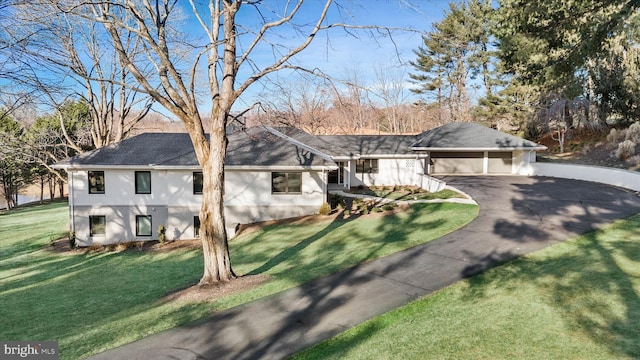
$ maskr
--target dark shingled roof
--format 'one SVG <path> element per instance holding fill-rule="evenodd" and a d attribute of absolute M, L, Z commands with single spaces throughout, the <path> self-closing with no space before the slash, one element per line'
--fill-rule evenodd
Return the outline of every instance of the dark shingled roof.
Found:
<path fill-rule="evenodd" d="M 540 150 L 545 149 L 545 147 L 530 141 L 511 135 L 474 123 L 450 123 L 417 135 L 417 141 L 411 144 L 411 148 L 416 150 L 421 149 L 428 150 L 429 148 L 448 149 L 521 149 Z"/>
<path fill-rule="evenodd" d="M 273 129 L 284 135 L 293 139 L 321 152 L 330 156 L 344 155 L 349 152 L 341 147 L 342 143 L 334 143 L 327 141 L 321 136 L 313 135 L 293 127 L 274 127 Z"/>
<path fill-rule="evenodd" d="M 416 135 L 326 135 L 314 136 L 298 129 L 287 127 L 278 128 L 256 127 L 230 134 L 225 166 L 288 167 L 337 166 L 329 156 L 336 158 L 353 157 L 368 157 L 390 155 L 410 155 L 416 150 L 445 149 L 457 150 L 474 149 L 527 149 L 536 150 L 545 149 L 544 146 L 473 123 L 451 123 Z M 188 133 L 145 133 L 122 141 L 57 163 L 57 167 L 80 166 L 146 166 L 150 165 L 165 166 L 199 166 Z"/>
<path fill-rule="evenodd" d="M 350 156 L 359 155 L 363 156 L 380 155 L 393 155 L 412 154 L 411 145 L 416 139 L 416 135 L 321 135 L 317 137 L 333 145 L 333 149 L 330 154 L 333 156 Z"/>
<path fill-rule="evenodd" d="M 151 164 L 161 166 L 199 166 L 188 133 L 144 133 L 139 135 L 72 158 L 64 160 L 55 165 L 60 166 L 147 166 Z M 239 131 L 229 135 L 229 144 L 225 161 L 226 166 L 335 166 L 334 162 L 320 153 L 276 135 L 263 127 L 255 127 L 243 131 Z"/>

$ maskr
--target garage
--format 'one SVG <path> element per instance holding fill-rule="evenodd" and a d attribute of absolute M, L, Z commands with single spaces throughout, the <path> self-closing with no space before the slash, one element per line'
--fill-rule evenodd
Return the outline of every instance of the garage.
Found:
<path fill-rule="evenodd" d="M 513 153 L 509 151 L 501 152 L 431 152 L 430 169 L 430 174 L 436 175 L 455 174 L 511 174 L 513 171 Z M 487 165 L 485 170 L 485 162 Z"/>
<path fill-rule="evenodd" d="M 535 152 L 546 149 L 546 147 L 524 139 L 473 123 L 449 123 L 442 126 L 429 130 L 418 135 L 418 140 L 410 145 L 410 149 L 416 152 L 429 154 L 428 174 L 435 175 L 472 175 L 493 174 L 498 175 L 517 174 L 531 162 L 535 162 Z"/>
<path fill-rule="evenodd" d="M 484 167 L 484 152 L 430 152 L 430 174 L 436 175 L 449 174 L 482 174 Z"/>

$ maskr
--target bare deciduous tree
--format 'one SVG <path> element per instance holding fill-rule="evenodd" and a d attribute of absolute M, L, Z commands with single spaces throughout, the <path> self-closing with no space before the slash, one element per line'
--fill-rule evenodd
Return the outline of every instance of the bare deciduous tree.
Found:
<path fill-rule="evenodd" d="M 190 15 L 199 25 L 202 37 L 198 40 L 186 42 L 172 26 L 183 14 L 179 1 L 171 0 L 158 1 L 144 0 L 64 1 L 49 0 L 62 11 L 103 25 L 123 65 L 135 80 L 135 84 L 125 84 L 138 91 L 147 94 L 182 121 L 192 141 L 198 161 L 203 171 L 203 195 L 200 216 L 200 232 L 204 253 L 204 273 L 199 284 L 207 284 L 234 279 L 229 256 L 223 209 L 224 183 L 224 161 L 227 143 L 226 127 L 233 118 L 232 106 L 250 86 L 269 74 L 284 69 L 307 70 L 302 67 L 291 63 L 291 59 L 306 48 L 321 30 L 346 25 L 324 23 L 333 1 L 326 0 L 323 5 L 312 9 L 316 16 L 310 23 L 308 13 L 300 26 L 293 21 L 303 10 L 303 1 L 293 1 L 271 7 L 260 1 L 222 0 L 210 0 L 206 5 L 193 0 L 189 1 Z M 272 41 L 282 27 L 287 27 L 299 36 L 296 44 L 288 45 Z M 257 50 L 270 48 L 273 59 L 266 65 L 253 60 L 252 56 Z M 207 106 L 211 104 L 211 122 L 207 138 L 200 98 L 206 99 Z M 135 39 L 145 54 L 131 54 L 127 39 Z M 206 72 L 207 96 L 200 97 L 201 70 Z M 239 22 L 240 7 L 247 8 L 241 19 L 259 19 L 259 24 Z M 189 28 L 191 34 L 197 29 Z"/>
<path fill-rule="evenodd" d="M 274 89 L 262 96 L 261 107 L 264 112 L 263 118 L 265 123 L 276 125 L 294 126 L 312 134 L 326 133 L 328 127 L 332 126 L 328 119 L 329 115 L 328 109 L 330 102 L 330 95 L 324 79 L 303 77 L 297 77 L 293 80 L 282 80 L 274 84 Z"/>
<path fill-rule="evenodd" d="M 153 103 L 152 98 L 124 85 L 132 79 L 110 42 L 100 30 L 100 24 L 62 12 L 53 4 L 45 2 L 19 2 L 13 5 L 14 14 L 11 27 L 4 30 L 14 43 L 13 49 L 20 52 L 20 57 L 14 57 L 13 66 L 21 71 L 14 82 L 30 92 L 39 93 L 45 102 L 53 108 L 60 108 L 70 98 L 82 98 L 91 106 L 91 131 L 93 146 L 97 148 L 119 141 L 128 136 L 133 128 L 149 111 Z M 134 55 L 139 51 L 135 38 L 123 39 L 126 47 L 130 54 Z M 75 144 L 67 136 L 70 146 L 79 150 L 79 146 Z"/>

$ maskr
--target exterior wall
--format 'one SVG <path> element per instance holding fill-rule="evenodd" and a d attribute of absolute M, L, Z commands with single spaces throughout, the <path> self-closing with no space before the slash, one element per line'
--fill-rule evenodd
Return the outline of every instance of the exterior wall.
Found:
<path fill-rule="evenodd" d="M 624 188 L 636 191 L 640 191 L 640 173 L 633 171 L 612 168 L 571 164 L 547 163 L 532 163 L 528 168 L 527 175 L 534 176 L 541 176 L 556 177 L 596 182 Z"/>
<path fill-rule="evenodd" d="M 322 203 L 326 201 L 325 194 L 325 187 L 327 174 L 319 171 L 307 172 L 302 172 L 302 188 L 300 194 L 288 194 L 272 193 L 271 184 L 271 172 L 231 171 L 225 174 L 225 191 L 225 214 L 228 227 L 235 229 L 236 225 L 247 223 L 292 217 L 307 215 L 317 213 Z"/>
<path fill-rule="evenodd" d="M 73 214 L 74 229 L 78 245 L 84 246 L 132 241 L 158 239 L 158 225 L 165 225 L 167 238 L 171 240 L 188 239 L 194 238 L 194 216 L 198 216 L 203 195 L 193 194 L 193 171 L 175 171 L 161 170 L 151 171 L 151 194 L 135 194 L 134 170 L 104 170 L 105 180 L 105 194 L 88 194 L 88 171 L 75 171 L 70 173 L 72 200 L 70 204 Z M 320 171 L 302 172 L 302 192 L 298 194 L 271 194 L 271 171 L 228 171 L 225 175 L 225 213 L 228 236 L 234 236 L 237 224 L 315 214 L 325 199 L 326 174 Z M 135 215 L 151 215 L 153 236 L 135 237 Z M 89 230 L 89 218 L 93 215 L 104 215 L 106 219 L 106 235 L 91 237 Z"/>
<path fill-rule="evenodd" d="M 74 207 L 74 220 L 77 246 L 89 246 L 95 244 L 110 244 L 133 241 L 140 241 L 158 239 L 158 226 L 162 224 L 167 224 L 168 214 L 168 208 L 165 206 L 157 206 L 151 207 L 143 206 L 112 206 L 108 205 L 92 206 L 79 205 Z M 136 236 L 136 215 L 144 215 L 151 216 L 152 220 L 152 236 Z M 89 230 L 89 216 L 105 216 L 106 222 L 105 235 L 100 235 L 91 237 Z"/>
<path fill-rule="evenodd" d="M 536 159 L 536 152 L 532 151 L 514 150 L 513 153 L 513 167 L 512 174 L 522 174 L 523 170 L 529 168 L 530 163 L 535 163 Z"/>
<path fill-rule="evenodd" d="M 382 159 L 378 159 L 378 173 L 356 173 L 356 161 L 351 161 L 349 172 L 345 172 L 345 177 L 349 173 L 352 187 L 363 185 L 370 186 L 377 185 L 413 185 L 420 186 L 422 180 L 421 175 L 425 173 L 424 166 L 424 158 L 408 157 L 406 158 Z"/>

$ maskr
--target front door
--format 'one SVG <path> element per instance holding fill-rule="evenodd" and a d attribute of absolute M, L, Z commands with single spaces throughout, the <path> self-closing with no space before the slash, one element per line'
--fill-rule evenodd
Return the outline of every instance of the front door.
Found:
<path fill-rule="evenodd" d="M 338 169 L 330 171 L 328 174 L 328 180 L 329 184 L 340 184 L 340 185 L 344 184 L 344 169 L 345 163 L 343 162 L 337 162 L 338 168 Z"/>

